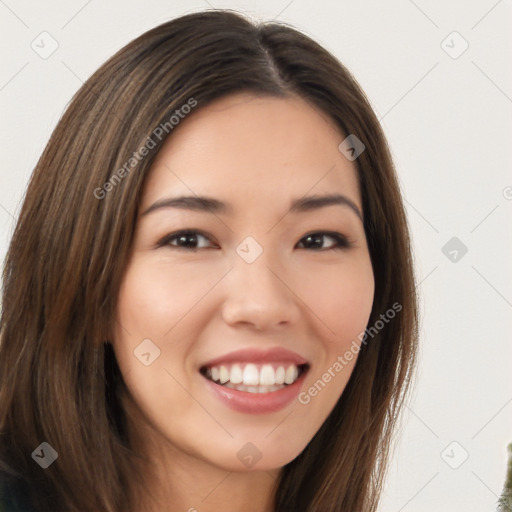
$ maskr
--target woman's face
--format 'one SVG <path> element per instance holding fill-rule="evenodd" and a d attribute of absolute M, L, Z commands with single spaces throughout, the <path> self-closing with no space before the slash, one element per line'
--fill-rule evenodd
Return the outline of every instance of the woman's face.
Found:
<path fill-rule="evenodd" d="M 329 415 L 344 390 L 357 359 L 358 335 L 366 329 L 374 297 L 374 278 L 362 221 L 362 206 L 355 165 L 337 149 L 345 136 L 321 113 L 302 100 L 236 94 L 190 114 L 174 130 L 154 162 L 143 191 L 132 251 L 123 279 L 118 300 L 113 348 L 135 409 L 143 414 L 133 419 L 164 452 L 193 458 L 230 471 L 280 468 L 299 455 Z M 340 195 L 340 202 L 308 203 L 306 199 Z M 208 204 L 198 198 L 206 196 L 214 202 Z M 343 355 L 348 351 L 355 355 L 351 360 Z"/>

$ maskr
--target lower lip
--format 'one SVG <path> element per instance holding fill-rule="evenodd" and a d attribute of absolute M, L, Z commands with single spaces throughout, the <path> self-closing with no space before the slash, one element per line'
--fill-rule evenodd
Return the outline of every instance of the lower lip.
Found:
<path fill-rule="evenodd" d="M 274 392 L 262 393 L 252 393 L 237 390 L 220 385 L 202 376 L 205 381 L 208 388 L 213 392 L 215 396 L 232 409 L 242 413 L 257 414 L 262 414 L 276 412 L 286 407 L 297 398 L 306 375 L 309 371 L 304 371 L 298 379 L 294 383 Z"/>

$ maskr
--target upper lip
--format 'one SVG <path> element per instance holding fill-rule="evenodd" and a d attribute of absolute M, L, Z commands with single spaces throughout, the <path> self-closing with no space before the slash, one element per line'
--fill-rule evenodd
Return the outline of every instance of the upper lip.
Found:
<path fill-rule="evenodd" d="M 270 349 L 243 349 L 237 350 L 208 361 L 201 365 L 201 367 L 208 367 L 217 366 L 226 363 L 244 362 L 251 363 L 262 363 L 278 362 L 282 361 L 291 362 L 298 365 L 308 364 L 308 361 L 303 357 L 295 352 L 282 348 L 272 348 Z"/>

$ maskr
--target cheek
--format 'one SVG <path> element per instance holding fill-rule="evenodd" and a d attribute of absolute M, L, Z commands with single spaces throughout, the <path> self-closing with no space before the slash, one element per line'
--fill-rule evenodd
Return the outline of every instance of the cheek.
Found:
<path fill-rule="evenodd" d="M 363 334 L 367 326 L 372 309 L 374 294 L 374 278 L 370 259 L 361 259 L 336 268 L 309 277 L 305 283 L 309 299 L 308 306 L 319 319 L 317 323 L 320 329 L 317 333 L 318 342 L 322 344 L 319 356 L 299 398 L 299 403 L 307 409 L 316 422 L 323 422 L 338 400 L 346 386 L 356 363 Z"/>
<path fill-rule="evenodd" d="M 119 366 L 134 394 L 150 396 L 152 400 L 161 396 L 161 389 L 166 389 L 170 393 L 177 391 L 179 395 L 183 391 L 168 374 L 174 375 L 181 383 L 187 384 L 189 376 L 184 365 L 190 352 L 194 347 L 193 341 L 199 336 L 200 322 L 195 322 L 191 319 L 198 314 L 200 301 L 214 285 L 218 279 L 212 271 L 203 275 L 186 265 L 179 266 L 160 261 L 148 261 L 141 257 L 133 260 L 127 268 L 119 291 L 115 327 L 114 347 Z M 150 365 L 146 366 L 137 358 L 149 352 Z"/>
<path fill-rule="evenodd" d="M 156 378 L 156 373 L 155 369 L 165 365 L 170 356 L 169 352 L 163 343 L 165 333 L 171 329 L 178 319 L 174 319 L 175 310 L 172 300 L 180 304 L 176 299 L 176 292 L 171 288 L 172 276 L 163 274 L 155 266 L 133 263 L 128 266 L 119 291 L 116 315 L 114 345 L 118 363 L 127 383 L 132 382 L 132 392 L 141 391 L 146 386 L 150 386 Z M 151 362 L 148 366 L 144 366 L 144 357 Z M 151 356 L 142 356 L 148 352 Z"/>
<path fill-rule="evenodd" d="M 172 271 L 169 265 L 165 268 L 157 264 L 146 264 L 141 257 L 140 261 L 132 262 L 127 269 L 120 288 L 113 344 L 119 366 L 128 389 L 138 407 L 152 423 L 158 415 L 154 411 L 167 411 L 171 401 L 173 405 L 173 420 L 168 419 L 169 425 L 187 411 L 190 406 L 190 398 L 182 387 L 188 385 L 182 366 L 190 347 L 189 339 L 181 330 L 187 323 L 181 322 L 201 295 L 201 288 L 196 281 L 192 282 L 185 272 Z M 172 343 L 165 342 L 172 336 Z M 144 355 L 150 353 L 146 360 L 145 364 Z"/>
<path fill-rule="evenodd" d="M 323 270 L 315 274 L 309 274 L 303 285 L 307 305 L 318 318 L 325 329 L 324 339 L 328 339 L 333 345 L 340 349 L 365 329 L 372 309 L 374 294 L 374 278 L 370 260 L 363 259 L 359 261 L 355 260 L 349 264 Z"/>
<path fill-rule="evenodd" d="M 118 312 L 118 320 L 129 332 L 152 333 L 163 339 L 166 333 L 184 317 L 199 300 L 215 284 L 215 278 L 212 273 L 202 276 L 197 272 L 190 272 L 184 265 L 180 266 L 158 261 L 149 263 L 140 258 L 138 262 L 133 263 L 127 270 L 119 295 Z"/>

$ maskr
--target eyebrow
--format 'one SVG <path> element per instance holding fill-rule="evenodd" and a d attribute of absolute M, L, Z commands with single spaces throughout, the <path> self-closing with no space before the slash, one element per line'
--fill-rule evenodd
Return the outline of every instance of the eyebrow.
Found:
<path fill-rule="evenodd" d="M 150 213 L 161 209 L 174 208 L 217 214 L 229 214 L 233 212 L 232 206 L 214 198 L 203 196 L 182 196 L 178 197 L 164 198 L 157 201 L 144 211 L 141 216 L 144 216 Z M 306 212 L 334 205 L 338 205 L 350 208 L 359 218 L 363 222 L 363 217 L 358 207 L 352 200 L 345 196 L 340 194 L 331 194 L 332 195 L 302 197 L 291 202 L 290 213 L 299 213 Z"/>

